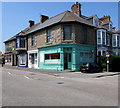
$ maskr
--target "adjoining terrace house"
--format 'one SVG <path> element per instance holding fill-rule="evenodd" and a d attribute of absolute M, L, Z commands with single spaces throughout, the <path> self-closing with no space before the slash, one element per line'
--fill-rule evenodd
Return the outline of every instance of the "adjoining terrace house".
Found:
<path fill-rule="evenodd" d="M 112 23 L 108 23 L 108 25 L 101 22 L 106 18 L 98 18 L 96 14 L 90 17 L 83 16 L 81 13 L 81 7 L 80 3 L 76 2 L 76 3 L 72 5 L 71 10 L 73 11 L 66 11 L 59 14 L 51 18 L 47 16 L 43 15 L 41 15 L 39 23 L 35 24 L 34 21 L 29 20 L 29 27 L 28 27 L 10 39 L 4 42 L 6 46 L 9 42 L 14 42 L 15 47 L 12 52 L 13 53 L 10 52 L 11 55 L 16 55 L 12 60 L 12 64 L 20 66 L 28 66 L 29 68 L 50 69 L 61 70 L 68 69 L 72 69 L 70 70 L 75 71 L 79 70 L 79 66 L 83 63 L 88 62 L 96 62 L 96 57 L 97 55 L 101 55 L 107 51 L 112 52 L 112 38 L 113 30 L 109 28 Z M 8 53 L 5 54 L 8 55 Z M 105 19 L 104 22 L 106 21 Z"/>
<path fill-rule="evenodd" d="M 17 66 L 26 67 L 27 65 L 27 39 L 25 35 L 24 36 L 25 32 L 30 28 L 26 28 L 26 29 L 20 32 L 11 38 L 4 42 L 5 44 L 5 54 L 4 52 L 5 60 L 5 64 L 11 65 L 13 66 Z"/>

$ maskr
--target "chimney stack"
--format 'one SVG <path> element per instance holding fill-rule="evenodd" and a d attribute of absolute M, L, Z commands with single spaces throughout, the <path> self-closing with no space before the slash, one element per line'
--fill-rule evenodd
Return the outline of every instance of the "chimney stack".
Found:
<path fill-rule="evenodd" d="M 34 21 L 30 20 L 29 21 L 29 27 L 30 27 L 34 25 Z"/>
<path fill-rule="evenodd" d="M 42 23 L 46 21 L 48 18 L 49 20 L 49 17 L 44 15 L 41 15 L 40 18 L 40 22 Z"/>
<path fill-rule="evenodd" d="M 73 4 L 71 8 L 72 12 L 76 13 L 80 18 L 81 14 L 81 4 L 77 2 L 74 4 Z"/>

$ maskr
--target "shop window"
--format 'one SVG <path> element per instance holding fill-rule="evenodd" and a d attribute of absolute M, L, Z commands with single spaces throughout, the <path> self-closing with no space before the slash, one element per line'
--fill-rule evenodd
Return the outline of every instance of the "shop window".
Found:
<path fill-rule="evenodd" d="M 25 65 L 26 63 L 26 56 L 25 55 L 21 55 L 20 58 L 20 65 Z"/>
<path fill-rule="evenodd" d="M 52 54 L 45 54 L 45 60 L 56 59 L 60 59 L 60 53 L 56 53 Z"/>

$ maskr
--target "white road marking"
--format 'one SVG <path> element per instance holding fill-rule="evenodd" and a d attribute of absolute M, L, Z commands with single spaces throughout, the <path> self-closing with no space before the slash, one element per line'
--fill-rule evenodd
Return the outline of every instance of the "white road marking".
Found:
<path fill-rule="evenodd" d="M 13 75 L 9 72 L 8 73 L 9 75 Z"/>
<path fill-rule="evenodd" d="M 25 76 L 24 75 L 25 78 L 30 79 L 29 77 Z"/>

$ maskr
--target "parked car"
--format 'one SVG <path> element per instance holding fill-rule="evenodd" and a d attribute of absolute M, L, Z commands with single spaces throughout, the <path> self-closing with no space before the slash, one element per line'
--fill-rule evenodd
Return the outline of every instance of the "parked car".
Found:
<path fill-rule="evenodd" d="M 102 66 L 101 68 L 98 64 L 92 63 L 84 63 L 84 64 L 80 66 L 80 71 L 83 72 L 102 72 L 103 68 L 102 70 Z"/>

